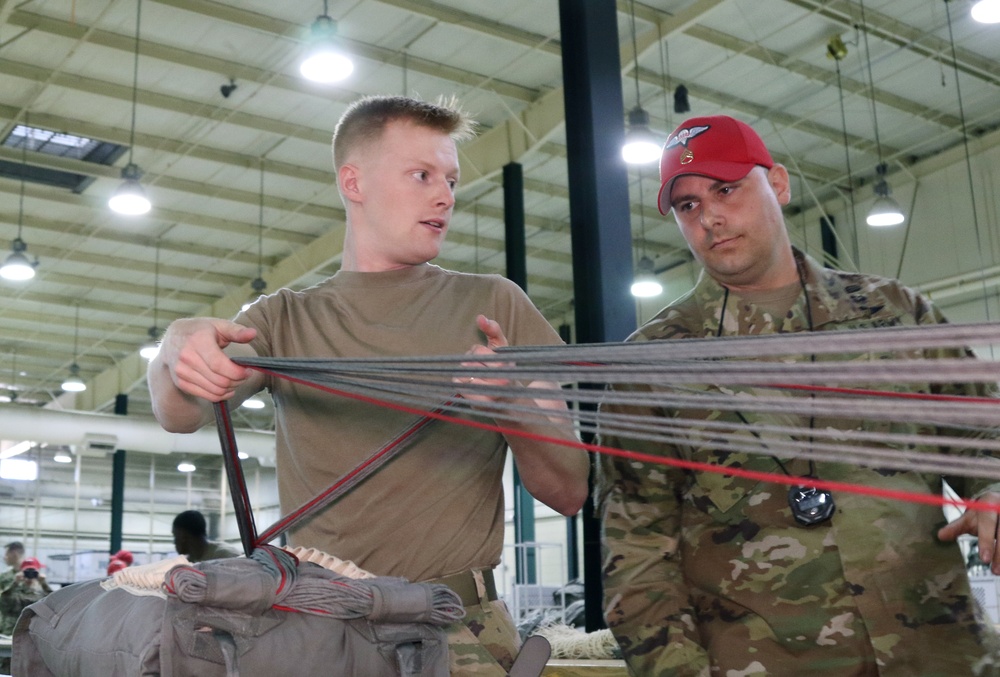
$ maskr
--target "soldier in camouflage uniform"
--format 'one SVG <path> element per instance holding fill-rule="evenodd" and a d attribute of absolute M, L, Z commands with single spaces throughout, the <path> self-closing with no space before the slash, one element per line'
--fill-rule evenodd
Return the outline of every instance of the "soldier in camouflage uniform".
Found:
<path fill-rule="evenodd" d="M 941 508 L 838 492 L 833 516 L 816 526 L 800 526 L 792 516 L 786 486 L 603 456 L 599 459 L 597 493 L 603 526 L 605 615 L 634 675 L 645 677 L 728 675 L 916 675 L 945 677 L 1000 674 L 1000 643 L 972 596 L 959 548 L 954 542 L 960 532 L 979 535 L 982 558 L 1000 572 L 1000 557 L 994 557 L 997 514 L 969 512 L 945 528 Z M 669 306 L 629 338 L 634 341 L 835 330 L 945 322 L 929 301 L 891 279 L 825 269 L 791 246 L 780 211 L 790 198 L 787 171 L 774 162 L 751 127 L 727 117 L 716 116 L 685 121 L 666 143 L 661 164 L 660 212 L 672 210 L 690 247 L 705 269 L 693 290 Z M 940 496 L 943 477 L 778 457 L 717 451 L 709 443 L 672 446 L 603 436 L 603 444 L 675 458 Z M 746 423 L 746 437 L 766 445 L 750 431 L 755 422 L 809 426 L 811 422 L 748 412 L 686 411 L 606 405 L 610 411 Z M 815 418 L 814 427 L 930 433 L 931 427 Z M 1000 502 L 1000 485 L 958 477 L 946 479 L 960 495 Z M 985 394 L 973 386 L 910 385 L 913 391 Z M 959 351 L 919 351 L 907 357 L 955 357 Z M 850 359 L 877 360 L 881 355 L 863 354 Z M 827 359 L 803 354 L 798 360 Z M 983 453 L 972 446 L 960 453 Z"/>
<path fill-rule="evenodd" d="M 24 545 L 18 541 L 12 541 L 5 546 L 4 557 L 4 564 L 10 568 L 0 571 L 0 592 L 8 589 L 14 582 L 17 575 L 20 570 L 20 566 L 25 554 Z M 10 632 L 5 632 L 2 628 L 12 628 L 18 617 L 7 618 L 0 608 L 0 634 L 10 634 Z"/>

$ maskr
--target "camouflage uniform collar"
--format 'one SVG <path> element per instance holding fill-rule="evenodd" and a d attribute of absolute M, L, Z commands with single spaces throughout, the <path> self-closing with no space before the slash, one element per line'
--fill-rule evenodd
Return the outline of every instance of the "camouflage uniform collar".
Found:
<path fill-rule="evenodd" d="M 865 317 L 866 311 L 855 306 L 851 299 L 852 293 L 842 276 L 836 272 L 823 268 L 815 259 L 793 246 L 793 252 L 809 301 L 808 305 L 804 295 L 794 303 L 787 316 L 780 318 L 773 318 L 765 313 L 763 318 L 758 308 L 742 299 L 738 307 L 730 301 L 724 318 L 720 316 L 727 288 L 702 270 L 690 299 L 703 311 L 704 335 L 710 336 L 715 334 L 722 321 L 722 335 L 741 335 L 767 333 L 787 333 L 809 331 L 811 314 L 812 329 L 818 330 L 830 322 L 842 322 Z"/>

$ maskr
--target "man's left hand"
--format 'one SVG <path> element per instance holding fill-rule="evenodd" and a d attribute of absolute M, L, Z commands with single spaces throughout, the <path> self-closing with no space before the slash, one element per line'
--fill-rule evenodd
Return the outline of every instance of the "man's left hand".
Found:
<path fill-rule="evenodd" d="M 481 314 L 476 317 L 477 326 L 487 339 L 486 345 L 474 345 L 467 351 L 467 355 L 486 356 L 495 355 L 495 349 L 508 346 L 508 342 L 498 322 L 490 319 Z M 478 377 L 453 378 L 455 384 L 476 384 L 494 386 L 509 386 L 510 380 L 505 378 L 497 379 Z M 494 402 L 497 398 L 491 396 L 468 393 L 463 393 L 463 397 L 468 400 L 478 402 Z M 461 366 L 472 367 L 484 366 L 489 367 L 497 367 L 505 365 L 500 362 L 463 362 Z"/>
<path fill-rule="evenodd" d="M 938 538 L 943 541 L 954 541 L 962 534 L 971 534 L 978 538 L 979 557 L 983 563 L 989 565 L 991 572 L 995 575 L 1000 575 L 1000 552 L 998 552 L 998 521 L 1000 517 L 997 512 L 989 511 L 980 511 L 968 509 L 962 516 L 938 530 Z M 1000 493 L 989 492 L 978 499 L 979 502 L 995 504 L 1000 504 Z"/>

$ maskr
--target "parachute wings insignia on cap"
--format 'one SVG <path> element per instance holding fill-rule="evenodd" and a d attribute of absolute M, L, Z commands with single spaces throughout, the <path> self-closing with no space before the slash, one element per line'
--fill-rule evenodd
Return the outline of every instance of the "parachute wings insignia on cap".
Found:
<path fill-rule="evenodd" d="M 676 135 L 670 138 L 666 145 L 665 150 L 669 150 L 675 146 L 680 145 L 687 147 L 687 143 L 693 138 L 710 129 L 710 125 L 703 125 L 679 130 Z"/>

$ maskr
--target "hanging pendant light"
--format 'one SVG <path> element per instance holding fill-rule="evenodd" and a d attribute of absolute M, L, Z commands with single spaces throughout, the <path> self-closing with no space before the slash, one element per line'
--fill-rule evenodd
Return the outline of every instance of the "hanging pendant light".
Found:
<path fill-rule="evenodd" d="M 887 167 L 884 163 L 880 163 L 876 169 L 880 178 L 874 187 L 874 191 L 877 197 L 866 218 L 867 225 L 875 227 L 893 226 L 903 223 L 905 218 L 899 205 L 891 195 L 891 190 L 885 178 Z"/>
<path fill-rule="evenodd" d="M 640 105 L 628 112 L 628 127 L 625 138 L 625 143 L 622 149 L 622 156 L 625 162 L 631 164 L 644 164 L 656 161 L 660 155 L 661 146 L 649 127 L 649 115 Z"/>
<path fill-rule="evenodd" d="M 972 18 L 978 22 L 990 24 L 1000 22 L 1000 0 L 980 0 L 973 5 L 970 11 Z"/>
<path fill-rule="evenodd" d="M 158 355 L 160 348 L 158 322 L 158 282 L 159 258 L 160 246 L 158 240 L 155 254 L 154 275 L 154 293 L 153 324 L 148 330 L 148 341 L 139 349 L 140 356 L 150 361 Z"/>
<path fill-rule="evenodd" d="M 38 261 L 31 262 L 25 254 L 27 246 L 23 239 L 19 236 L 12 241 L 12 253 L 8 256 L 0 270 L 0 275 L 5 279 L 12 281 L 25 281 L 33 278 L 35 274 L 35 269 L 38 265 Z"/>
<path fill-rule="evenodd" d="M 663 289 L 662 285 L 655 276 L 654 265 L 653 261 L 647 256 L 643 256 L 639 261 L 637 265 L 635 277 L 630 289 L 632 296 L 639 298 L 649 298 L 658 296 L 662 293 Z"/>
<path fill-rule="evenodd" d="M 83 380 L 79 376 L 79 365 L 75 362 L 69 366 L 69 377 L 65 379 L 61 385 L 61 387 L 64 391 L 71 392 L 81 392 L 85 391 L 87 387 Z"/>
<path fill-rule="evenodd" d="M 0 268 L 0 277 L 13 281 L 25 281 L 34 277 L 38 261 L 31 262 L 26 254 L 27 246 L 22 237 L 24 206 L 25 179 L 27 171 L 26 152 L 31 134 L 31 129 L 28 125 L 26 120 L 25 124 L 20 127 L 23 131 L 22 150 L 22 163 L 17 236 L 11 243 L 12 251 Z"/>
<path fill-rule="evenodd" d="M 85 382 L 79 377 L 79 367 L 76 361 L 78 357 L 78 336 L 79 314 L 79 304 L 77 304 L 75 316 L 74 335 L 74 360 L 69 369 L 69 376 L 63 382 L 61 386 L 64 391 L 71 392 L 81 392 L 87 389 Z"/>
<path fill-rule="evenodd" d="M 337 35 L 337 24 L 328 14 L 328 2 L 324 0 L 323 14 L 317 17 L 311 26 L 306 55 L 300 66 L 300 72 L 306 79 L 323 84 L 328 84 L 346 79 L 353 72 L 354 64 L 341 47 Z"/>
<path fill-rule="evenodd" d="M 131 119 L 129 157 L 129 161 L 122 171 L 121 175 L 123 182 L 108 201 L 109 207 L 114 211 L 121 214 L 130 216 L 141 215 L 150 211 L 151 204 L 140 182 L 142 172 L 133 161 L 133 154 L 135 143 L 135 138 L 138 74 L 141 7 L 142 0 L 137 0 L 135 40 Z"/>
<path fill-rule="evenodd" d="M 653 260 L 646 255 L 646 238 L 644 218 L 644 200 L 641 168 L 640 167 L 638 180 L 640 211 L 640 231 L 642 254 L 638 262 L 634 279 L 630 289 L 631 294 L 637 298 L 650 298 L 660 295 L 664 289 L 656 277 Z"/>
<path fill-rule="evenodd" d="M 879 178 L 874 187 L 876 198 L 866 218 L 866 222 L 869 226 L 878 227 L 899 225 L 905 221 L 905 217 L 899 205 L 891 196 L 891 189 L 886 178 L 888 167 L 883 160 L 878 127 L 874 83 L 872 72 L 864 4 L 863 0 L 860 3 L 862 25 L 865 47 L 867 68 L 872 95 L 872 108 L 876 146 L 878 161 L 876 168 Z"/>
<path fill-rule="evenodd" d="M 650 116 L 641 106 L 639 82 L 639 73 L 634 0 L 631 2 L 631 33 L 634 56 L 634 72 L 636 95 L 636 106 L 627 114 L 628 124 L 622 149 L 622 157 L 625 162 L 631 164 L 643 164 L 652 162 L 658 159 L 660 154 L 660 144 L 651 131 L 649 126 Z"/>
<path fill-rule="evenodd" d="M 138 166 L 130 162 L 122 171 L 121 175 L 123 182 L 115 191 L 108 203 L 112 210 L 123 215 L 132 216 L 142 215 L 150 211 L 151 204 L 140 182 L 142 173 Z"/>

